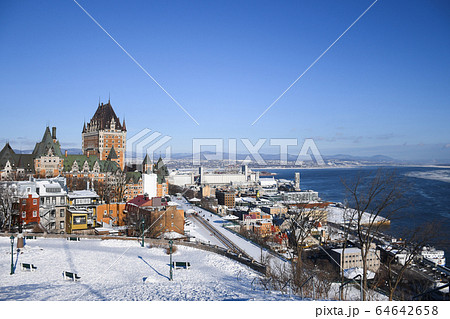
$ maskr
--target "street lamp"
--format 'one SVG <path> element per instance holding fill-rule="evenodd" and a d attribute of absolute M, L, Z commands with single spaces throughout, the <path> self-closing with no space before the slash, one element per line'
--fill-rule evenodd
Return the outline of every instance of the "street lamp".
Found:
<path fill-rule="evenodd" d="M 14 270 L 13 255 L 14 241 L 14 237 L 12 234 L 10 238 L 11 248 L 11 270 L 10 275 L 13 275 L 14 274 Z"/>
<path fill-rule="evenodd" d="M 170 251 L 169 249 L 170 255 L 170 281 L 174 280 L 173 279 L 173 273 L 172 256 L 172 247 L 173 241 L 171 240 L 169 240 L 169 247 Z"/>
<path fill-rule="evenodd" d="M 143 217 L 142 219 L 142 224 L 141 222 L 142 232 L 142 240 L 141 247 L 144 247 L 144 228 L 145 222 Z"/>

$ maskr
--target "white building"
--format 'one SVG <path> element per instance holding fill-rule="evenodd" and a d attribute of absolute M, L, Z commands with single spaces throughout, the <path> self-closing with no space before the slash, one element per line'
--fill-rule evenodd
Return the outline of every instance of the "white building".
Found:
<path fill-rule="evenodd" d="M 148 195 L 149 198 L 157 197 L 157 174 L 149 173 L 151 174 L 142 174 L 143 188 L 143 193 Z"/>
<path fill-rule="evenodd" d="M 51 232 L 58 232 L 62 233 L 65 232 L 65 221 L 67 205 L 67 193 L 66 191 L 57 180 L 51 179 L 47 180 L 36 180 L 36 191 L 40 197 L 40 204 L 39 211 L 42 226 Z"/>
<path fill-rule="evenodd" d="M 360 248 L 352 247 L 351 248 L 339 249 L 331 249 L 330 254 L 335 261 L 338 262 L 343 269 L 358 268 L 362 268 L 363 266 L 362 257 Z M 379 251 L 375 247 L 370 249 L 367 255 L 367 269 L 371 271 L 375 272 L 379 269 L 380 265 L 380 255 Z"/>

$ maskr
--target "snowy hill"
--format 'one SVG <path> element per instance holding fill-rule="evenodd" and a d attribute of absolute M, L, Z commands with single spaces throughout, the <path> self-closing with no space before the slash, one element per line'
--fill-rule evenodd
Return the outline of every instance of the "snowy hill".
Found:
<path fill-rule="evenodd" d="M 14 250 L 15 275 L 10 275 L 11 254 L 9 238 L 0 236 L 0 300 L 63 300 L 67 301 L 82 300 L 168 300 L 173 301 L 184 300 L 188 301 L 219 300 L 293 300 L 287 296 L 273 292 L 269 294 L 251 282 L 260 275 L 244 265 L 217 254 L 178 245 L 177 250 L 173 255 L 173 261 L 187 261 L 191 263 L 191 269 L 179 269 L 173 271 L 173 281 L 169 281 L 169 256 L 163 248 L 140 247 L 137 241 L 82 239 L 78 242 L 61 239 L 39 238 L 27 241 L 26 246 L 18 252 Z M 80 276 L 81 280 L 76 282 L 63 280 L 62 271 L 74 272 Z M 20 263 L 31 263 L 38 267 L 35 272 L 20 271 Z"/>

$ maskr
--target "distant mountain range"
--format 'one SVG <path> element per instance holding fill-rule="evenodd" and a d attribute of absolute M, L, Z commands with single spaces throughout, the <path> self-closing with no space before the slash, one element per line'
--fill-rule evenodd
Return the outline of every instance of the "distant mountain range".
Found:
<path fill-rule="evenodd" d="M 67 153 L 73 155 L 77 155 L 82 154 L 82 150 L 77 148 L 71 148 L 67 150 Z M 32 150 L 18 150 L 14 149 L 14 152 L 18 154 L 30 154 L 34 151 Z M 66 150 L 66 149 L 61 149 L 62 153 L 64 154 Z"/>
<path fill-rule="evenodd" d="M 344 154 L 339 154 L 335 155 L 327 155 L 321 157 L 326 161 L 343 161 L 364 162 L 377 164 L 390 163 L 402 163 L 402 161 L 393 158 L 388 156 L 383 155 L 365 156 L 356 156 Z M 280 160 L 280 154 L 260 154 L 264 161 L 273 161 Z M 192 158 L 192 154 L 188 153 L 175 153 L 171 155 L 172 159 L 188 159 Z M 244 160 L 248 157 L 253 160 L 252 156 L 248 154 L 237 154 L 232 156 L 238 160 Z M 286 159 L 291 162 L 295 162 L 299 155 L 293 155 L 289 154 Z M 205 160 L 205 155 L 215 155 L 215 152 L 201 152 L 201 158 Z M 230 155 L 227 153 L 223 153 L 222 158 L 226 160 L 230 158 Z"/>
<path fill-rule="evenodd" d="M 368 162 L 387 163 L 399 163 L 403 161 L 401 161 L 388 156 L 383 155 L 365 156 L 355 156 L 344 154 L 336 154 L 338 155 L 324 156 L 323 157 L 324 160 L 330 160 L 351 161 L 361 161 Z"/>
<path fill-rule="evenodd" d="M 365 156 L 357 156 L 345 154 L 338 154 L 334 155 L 323 155 L 322 158 L 326 161 L 331 161 L 362 162 L 370 164 L 397 164 L 404 163 L 404 161 L 398 160 L 388 156 L 383 155 Z M 192 159 L 192 153 L 173 153 L 170 158 L 177 160 Z M 280 154 L 260 154 L 264 161 L 273 161 L 280 160 Z M 253 157 L 249 154 L 236 154 L 234 157 L 239 161 L 245 160 L 248 157 L 253 160 Z M 82 150 L 78 148 L 69 148 L 67 151 L 68 154 L 82 154 Z M 209 151 L 201 152 L 201 159 L 205 161 L 205 155 L 211 156 L 217 154 Z M 291 155 L 289 154 L 286 159 L 290 162 L 295 162 L 299 155 Z M 15 150 L 16 153 L 32 153 L 32 150 Z M 227 161 L 230 157 L 230 153 L 223 153 L 222 158 Z M 66 149 L 62 149 L 63 154 L 65 153 Z M 143 157 L 142 155 L 138 157 Z"/>

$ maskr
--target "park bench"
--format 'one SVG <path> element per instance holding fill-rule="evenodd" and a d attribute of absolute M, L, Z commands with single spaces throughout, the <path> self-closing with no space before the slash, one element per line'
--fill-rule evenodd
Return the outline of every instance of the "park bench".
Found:
<path fill-rule="evenodd" d="M 24 271 L 34 271 L 38 268 L 32 264 L 26 263 L 22 263 L 20 264 L 21 266 L 21 270 Z"/>
<path fill-rule="evenodd" d="M 36 239 L 36 236 L 25 236 L 26 241 L 27 240 Z"/>
<path fill-rule="evenodd" d="M 80 241 L 80 238 L 78 237 L 67 237 L 67 240 L 72 241 Z"/>
<path fill-rule="evenodd" d="M 82 278 L 77 275 L 77 274 L 70 272 L 64 271 L 63 274 L 64 279 L 67 280 L 77 281 L 81 279 Z"/>
<path fill-rule="evenodd" d="M 177 269 L 183 268 L 184 269 L 189 269 L 190 267 L 190 262 L 174 262 L 172 263 L 174 268 Z"/>

